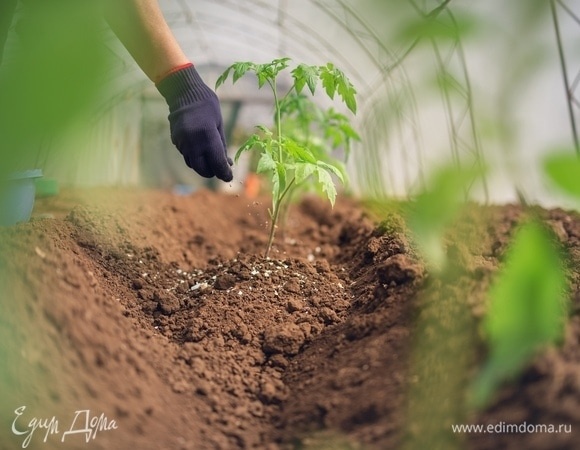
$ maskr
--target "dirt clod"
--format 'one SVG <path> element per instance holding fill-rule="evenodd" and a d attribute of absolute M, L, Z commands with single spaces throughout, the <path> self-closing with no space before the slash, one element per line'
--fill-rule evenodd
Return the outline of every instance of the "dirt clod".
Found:
<path fill-rule="evenodd" d="M 305 340 L 304 334 L 299 326 L 291 323 L 273 327 L 266 330 L 264 334 L 264 342 L 263 349 L 266 354 L 274 354 L 278 353 L 291 356 L 298 353 Z"/>

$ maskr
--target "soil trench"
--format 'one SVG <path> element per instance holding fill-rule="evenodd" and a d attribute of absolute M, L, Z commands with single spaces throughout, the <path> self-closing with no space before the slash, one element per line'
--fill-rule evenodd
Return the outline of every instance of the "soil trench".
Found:
<path fill-rule="evenodd" d="M 580 424 L 580 381 L 579 277 L 575 269 L 570 274 L 574 305 L 566 341 L 561 348 L 544 351 L 517 381 L 505 387 L 486 411 L 469 419 L 471 423 L 523 422 L 572 424 L 572 433 L 511 435 L 453 436 L 449 420 L 467 419 L 452 391 L 441 402 L 432 368 L 443 362 L 417 363 L 419 336 L 438 332 L 431 319 L 442 325 L 453 319 L 457 333 L 441 346 L 458 355 L 455 367 L 462 371 L 452 379 L 460 392 L 484 355 L 476 325 L 485 309 L 484 292 L 497 269 L 508 242 L 523 213 L 519 207 L 486 207 L 486 225 L 478 222 L 482 207 L 467 213 L 466 227 L 454 231 L 449 247 L 461 268 L 453 294 L 434 284 L 407 239 L 402 218 L 392 213 L 379 226 L 358 203 L 343 198 L 334 209 L 312 197 L 294 206 L 288 222 L 278 231 L 271 259 L 262 258 L 268 234 L 267 199 L 254 200 L 204 190 L 187 197 L 154 190 L 104 189 L 68 192 L 37 202 L 34 221 L 0 231 L 0 284 L 5 297 L 0 310 L 3 367 L 0 371 L 2 398 L 0 449 L 19 448 L 27 435 L 12 432 L 16 408 L 26 406 L 17 424 L 23 429 L 32 417 L 57 417 L 59 430 L 31 432 L 29 448 L 154 449 L 394 449 L 417 441 L 427 421 L 410 418 L 409 412 L 429 408 L 450 448 L 578 448 Z M 541 212 L 571 256 L 573 267 L 580 267 L 580 220 L 576 214 L 556 210 Z M 78 411 L 100 418 L 100 428 L 84 433 L 69 433 Z M 474 344 L 467 351 L 455 339 Z M 476 244 L 452 245 L 462 239 Z"/>

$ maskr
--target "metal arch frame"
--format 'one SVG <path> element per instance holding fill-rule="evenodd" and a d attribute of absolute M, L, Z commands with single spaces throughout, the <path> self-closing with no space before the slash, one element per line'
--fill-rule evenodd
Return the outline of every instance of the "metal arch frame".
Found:
<path fill-rule="evenodd" d="M 350 62 L 329 40 L 315 30 L 306 26 L 298 19 L 279 7 L 280 6 L 267 1 L 255 0 L 248 0 L 242 4 L 233 0 L 215 0 L 214 3 L 237 9 L 248 15 L 265 19 L 270 19 L 259 12 L 262 11 L 269 11 L 279 18 L 278 24 L 288 23 L 290 27 L 283 27 L 284 31 L 302 48 L 306 50 L 313 55 L 320 55 L 322 51 L 330 52 L 335 60 L 340 62 L 339 65 L 355 78 L 359 84 L 366 83 L 364 76 Z M 177 23 L 171 17 L 167 20 L 171 25 Z M 242 31 L 243 35 L 252 36 L 252 33 L 248 31 Z M 310 44 L 308 41 L 314 41 L 318 45 Z M 186 27 L 193 24 L 185 22 Z M 238 27 L 239 30 L 243 30 L 243 27 Z M 307 35 L 309 39 L 303 37 Z"/>
<path fill-rule="evenodd" d="M 419 124 L 417 103 L 410 80 L 402 63 L 414 46 L 414 44 L 401 55 L 397 55 L 386 47 L 376 33 L 363 19 L 356 11 L 343 0 L 312 0 L 314 4 L 329 16 L 353 38 L 365 52 L 379 73 L 378 79 L 366 88 L 361 97 L 369 103 L 380 87 L 384 87 L 390 84 L 397 85 L 392 78 L 396 70 L 400 75 L 403 93 L 407 95 L 410 100 L 410 117 L 406 119 L 411 126 L 417 160 L 419 186 L 423 187 L 425 182 L 422 163 L 423 159 L 422 153 L 423 146 L 418 133 Z M 400 122 L 398 122 L 396 131 L 397 139 L 401 146 L 404 160 L 407 156 L 407 146 L 405 142 L 404 133 Z M 413 184 L 407 171 L 408 167 L 404 167 L 405 189 L 409 192 Z M 386 168 L 389 178 L 394 178 L 389 166 Z M 400 94 L 392 101 L 396 103 L 402 94 Z M 370 44 L 374 47 L 375 52 L 371 51 Z M 377 123 L 378 128 L 385 124 Z M 376 146 L 379 143 L 374 140 Z M 364 103 L 361 108 L 365 107 Z M 378 168 L 373 165 L 374 169 Z"/>
<path fill-rule="evenodd" d="M 286 22 L 290 24 L 290 27 L 285 27 L 284 31 L 300 45 L 304 52 L 317 56 L 324 50 L 336 55 L 336 59 L 341 61 L 341 67 L 347 67 L 357 79 L 360 83 L 364 83 L 365 79 L 362 75 L 339 50 L 327 39 L 316 31 L 305 26 L 300 20 L 266 1 L 251 0 L 249 4 L 257 6 L 260 8 L 251 8 L 247 3 L 243 5 L 231 0 L 216 0 L 216 2 L 228 7 L 240 9 L 245 13 L 255 16 L 257 10 L 267 11 L 277 14 L 282 23 Z M 166 19 L 170 26 L 181 27 L 194 27 L 200 23 L 200 18 L 189 7 L 186 0 L 174 0 L 182 13 L 167 14 Z M 245 31 L 243 27 L 235 27 L 241 34 L 246 36 L 244 41 L 255 36 L 251 32 Z M 123 95 L 121 94 L 107 102 L 109 104 L 115 104 Z M 315 41 L 318 45 L 309 44 L 309 40 Z M 261 19 L 269 19 L 269 17 L 262 15 Z M 225 39 L 234 39 L 227 34 Z M 198 32 L 197 28 L 203 31 L 203 27 L 197 27 L 195 32 Z M 308 40 L 302 37 L 306 35 L 310 36 Z M 235 25 L 239 23 L 235 21 L 230 22 Z M 206 41 L 202 34 L 201 40 Z M 260 41 L 260 44 L 264 45 L 264 41 Z M 207 17 L 213 17 L 210 13 Z M 302 33 L 297 32 L 293 30 L 301 31 Z M 199 43 L 198 38 L 195 43 Z M 241 43 L 238 39 L 236 43 Z"/>
<path fill-rule="evenodd" d="M 254 0 L 242 4 L 229 0 L 218 0 L 217 3 L 240 11 L 246 14 L 252 14 L 255 18 L 262 10 L 262 19 L 271 20 L 271 16 L 276 15 L 278 19 L 277 25 L 282 26 L 280 39 L 286 36 L 290 38 L 308 52 L 317 57 L 324 51 L 331 53 L 337 64 L 347 71 L 357 86 L 364 85 L 364 92 L 370 92 L 374 89 L 356 67 L 354 67 L 351 63 L 335 45 L 315 30 L 306 26 L 298 19 L 287 12 L 278 1 L 276 6 L 264 1 Z M 365 43 L 357 38 L 356 42 L 361 50 L 369 56 L 377 68 L 379 73 L 382 73 L 379 62 L 365 47 Z M 341 21 L 336 15 L 323 11 L 348 34 L 352 34 L 349 26 Z M 247 40 L 253 36 L 251 32 L 245 31 L 243 27 L 235 27 L 239 34 L 246 35 L 244 42 L 247 46 Z M 178 25 L 193 26 L 192 15 L 185 12 L 186 21 Z M 376 45 L 382 45 L 376 36 L 373 36 Z M 372 35 L 372 30 L 365 25 L 368 35 Z M 174 27 L 178 23 L 171 16 L 169 20 L 173 22 Z M 271 12 L 271 15 L 263 14 L 263 11 Z M 310 2 L 317 6 L 317 2 L 314 0 Z M 310 40 L 317 43 L 317 45 L 310 44 Z M 414 123 L 414 131 L 418 128 Z M 237 21 L 230 21 L 235 25 Z M 282 42 L 278 41 L 279 47 Z M 303 38 L 308 35 L 308 39 Z"/>
<path fill-rule="evenodd" d="M 177 0 L 177 1 L 185 15 L 186 21 L 191 24 L 198 22 L 197 17 L 194 11 L 193 12 L 187 3 L 187 0 Z M 206 38 L 202 32 L 200 40 L 202 43 L 201 47 L 208 53 L 213 53 L 213 49 L 209 44 Z M 203 31 L 201 27 L 199 27 L 201 32 Z"/>
<path fill-rule="evenodd" d="M 557 44 L 564 86 L 566 91 L 566 98 L 573 143 L 576 154 L 580 159 L 580 143 L 577 126 L 577 122 L 575 108 L 580 109 L 580 100 L 575 91 L 580 91 L 580 69 L 576 74 L 571 83 L 569 78 L 564 46 L 561 36 L 557 5 L 574 21 L 580 25 L 580 17 L 562 0 L 550 0 L 550 8 L 553 21 Z"/>
<path fill-rule="evenodd" d="M 475 157 L 473 164 L 481 173 L 485 202 L 489 201 L 489 190 L 487 178 L 484 172 L 483 153 L 475 122 L 473 103 L 473 95 L 466 61 L 461 40 L 457 39 L 453 44 L 451 49 L 444 58 L 437 42 L 431 39 L 431 44 L 435 56 L 438 72 L 438 77 L 444 77 L 453 82 L 453 91 L 463 99 L 464 105 L 457 114 L 448 89 L 442 88 L 442 100 L 448 116 L 447 121 L 452 158 L 457 168 L 461 169 L 461 152 L 470 153 Z M 453 58 L 457 59 L 462 71 L 463 80 L 459 80 L 447 69 Z M 461 128 L 467 128 L 470 138 L 470 142 L 461 137 Z M 446 12 L 455 24 L 455 19 L 451 11 L 447 10 Z M 468 196 L 471 186 L 465 189 L 465 196 Z"/>
<path fill-rule="evenodd" d="M 403 83 L 411 99 L 411 112 L 414 117 L 410 117 L 410 122 L 414 127 L 416 144 L 418 143 L 417 127 L 417 104 L 407 74 L 402 66 L 405 59 L 413 50 L 418 42 L 418 37 L 401 55 L 396 55 L 385 46 L 374 32 L 362 19 L 357 13 L 342 0 L 312 0 L 328 14 L 333 16 L 338 23 L 342 24 L 345 28 L 367 53 L 382 75 L 378 81 L 384 85 L 390 82 L 389 75 L 395 70 L 399 69 L 402 75 Z M 475 165 L 480 168 L 484 166 L 481 146 L 475 124 L 471 84 L 460 38 L 458 38 L 448 59 L 456 57 L 462 69 L 463 80 L 454 79 L 460 93 L 465 102 L 465 106 L 459 116 L 455 116 L 454 106 L 447 95 L 443 100 L 443 106 L 446 111 L 453 157 L 456 164 L 460 165 L 459 150 L 472 153 L 475 158 Z M 411 5 L 415 8 L 417 12 L 427 20 L 433 19 L 438 15 L 445 12 L 455 25 L 455 19 L 448 6 L 451 0 L 445 0 L 437 2 L 437 6 L 430 10 L 427 9 L 427 1 L 423 1 L 423 10 L 414 1 L 410 0 Z M 446 68 L 448 64 L 441 57 L 436 42 L 431 42 L 435 54 L 439 70 L 449 74 Z M 418 172 L 420 187 L 425 186 L 421 164 L 422 156 L 419 145 L 414 146 L 418 153 L 419 174 Z M 460 129 L 465 126 L 470 134 L 470 144 L 460 136 Z M 487 177 L 483 176 L 484 199 L 488 199 Z M 376 46 L 376 55 L 370 51 L 365 42 Z M 391 61 L 387 64 L 380 62 L 385 55 Z M 407 188 L 411 187 L 407 179 Z M 330 7 L 331 2 L 334 7 Z"/>
<path fill-rule="evenodd" d="M 311 0 L 313 4 L 330 17 L 340 26 L 358 43 L 360 48 L 364 51 L 381 75 L 378 82 L 384 81 L 388 74 L 398 68 L 405 72 L 400 63 L 401 59 L 386 47 L 376 33 L 353 8 L 348 5 L 342 0 Z M 373 84 L 368 86 L 368 91 L 371 93 L 375 91 L 377 86 Z M 368 44 L 375 46 L 376 53 L 372 52 L 367 45 Z M 390 61 L 383 64 L 385 58 Z"/>
<path fill-rule="evenodd" d="M 282 32 L 272 43 L 283 49 L 283 40 L 285 36 L 292 39 L 304 52 L 319 56 L 322 51 L 330 52 L 356 81 L 358 85 L 364 86 L 362 93 L 363 102 L 362 107 L 373 104 L 373 98 L 379 87 L 385 89 L 391 84 L 396 84 L 392 77 L 396 71 L 400 76 L 397 86 L 400 90 L 402 85 L 410 101 L 409 116 L 400 119 L 411 124 L 419 168 L 419 182 L 424 187 L 423 173 L 421 164 L 423 160 L 419 131 L 418 109 L 412 85 L 403 66 L 404 59 L 413 51 L 417 41 L 413 42 L 409 48 L 400 54 L 393 53 L 384 45 L 373 30 L 345 0 L 310 0 L 310 2 L 321 10 L 348 34 L 366 55 L 371 63 L 378 70 L 379 76 L 375 82 L 370 83 L 331 42 L 315 30 L 307 26 L 285 9 L 286 2 L 269 2 L 261 0 L 248 0 L 244 2 L 237 2 L 233 0 L 216 0 L 215 2 L 254 17 L 262 12 L 262 18 L 271 21 L 271 15 L 277 17 L 276 24 Z M 456 56 L 463 68 L 464 81 L 456 80 L 457 84 L 463 86 L 463 95 L 466 105 L 457 119 L 450 101 L 444 99 L 443 106 L 447 113 L 451 144 L 457 163 L 460 149 L 472 151 L 475 155 L 477 161 L 481 164 L 481 150 L 474 123 L 471 87 L 460 41 L 458 41 L 450 57 Z M 423 9 L 416 7 L 418 13 L 430 18 L 444 11 L 452 16 L 447 6 L 450 0 L 437 1 L 437 7 L 429 12 L 426 11 L 428 0 L 423 0 Z M 185 0 L 175 0 L 183 13 L 185 20 L 184 26 L 192 27 L 200 23 L 197 15 L 192 12 Z M 463 139 L 459 140 L 459 131 L 468 121 L 471 133 L 472 149 Z M 439 49 L 432 47 L 437 58 L 440 70 L 445 70 L 445 62 L 439 55 Z M 235 27 L 240 35 L 245 35 L 244 44 L 253 35 L 242 27 Z M 398 128 L 399 142 L 404 143 L 403 131 Z M 205 38 L 202 34 L 201 39 L 203 48 Z M 316 41 L 317 45 L 309 44 L 310 40 Z M 272 13 L 268 18 L 264 11 Z M 408 0 L 415 6 L 415 0 Z M 410 188 L 408 179 L 406 189 Z M 206 41 L 205 48 L 210 49 Z M 407 153 L 403 145 L 402 152 Z M 240 22 L 232 21 L 234 25 Z M 308 40 L 303 38 L 308 35 Z"/>
<path fill-rule="evenodd" d="M 457 115 L 449 93 L 446 89 L 442 89 L 442 102 L 447 114 L 448 129 L 452 158 L 457 168 L 461 169 L 461 162 L 460 151 L 472 154 L 475 159 L 473 164 L 480 172 L 485 201 L 489 202 L 489 190 L 487 177 L 484 170 L 484 156 L 475 121 L 473 102 L 473 95 L 469 73 L 461 39 L 458 35 L 444 59 L 441 53 L 440 47 L 434 39 L 430 40 L 439 73 L 438 77 L 444 76 L 453 81 L 454 90 L 465 102 L 464 106 Z M 423 1 L 423 10 L 418 6 L 415 0 L 409 0 L 411 4 L 421 16 L 428 20 L 434 19 L 437 15 L 445 13 L 457 30 L 457 22 L 453 13 L 448 7 L 451 0 L 444 0 L 437 2 L 437 6 L 431 10 L 427 9 L 428 0 Z M 456 59 L 461 69 L 462 80 L 452 74 L 447 68 L 451 63 L 452 59 Z M 469 142 L 460 136 L 461 128 L 468 128 Z M 467 186 L 464 193 L 467 198 L 472 186 Z"/>

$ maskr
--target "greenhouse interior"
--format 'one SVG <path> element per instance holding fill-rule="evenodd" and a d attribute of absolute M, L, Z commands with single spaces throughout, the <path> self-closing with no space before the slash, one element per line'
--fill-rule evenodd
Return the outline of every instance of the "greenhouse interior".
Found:
<path fill-rule="evenodd" d="M 524 2 L 442 0 L 103 0 L 97 2 L 6 0 L 0 11 L 0 449 L 117 449 L 218 450 L 555 449 L 580 449 L 580 6 L 571 0 L 531 0 Z"/>

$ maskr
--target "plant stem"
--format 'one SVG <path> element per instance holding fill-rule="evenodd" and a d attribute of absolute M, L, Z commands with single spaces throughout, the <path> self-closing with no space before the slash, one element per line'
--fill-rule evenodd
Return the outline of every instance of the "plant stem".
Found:
<path fill-rule="evenodd" d="M 279 206 L 277 205 L 271 219 L 271 225 L 269 235 L 268 242 L 265 254 L 265 258 L 268 259 L 273 242 L 275 232 L 277 217 L 279 213 Z"/>
<path fill-rule="evenodd" d="M 281 208 L 280 216 L 278 220 L 280 224 L 280 228 L 283 236 L 285 235 L 286 225 L 288 221 L 288 217 L 293 194 L 296 192 L 296 184 L 294 184 L 293 189 L 289 190 L 289 191 L 284 202 L 284 204 Z"/>
<path fill-rule="evenodd" d="M 271 224 L 268 242 L 265 254 L 265 258 L 269 258 L 270 251 L 272 246 L 278 219 L 280 212 L 280 206 L 284 198 L 289 191 L 291 187 L 295 181 L 294 177 L 290 182 L 286 188 L 278 198 L 275 203 L 273 212 L 271 216 Z"/>
<path fill-rule="evenodd" d="M 279 156 L 279 162 L 283 163 L 282 138 L 281 112 L 280 107 L 280 101 L 278 95 L 276 81 L 275 79 L 269 82 L 273 92 L 274 97 L 275 115 L 276 128 L 277 132 Z"/>
<path fill-rule="evenodd" d="M 274 99 L 276 128 L 277 132 L 278 151 L 279 163 L 283 164 L 283 155 L 282 132 L 280 102 L 277 91 L 276 79 L 268 81 L 273 93 Z M 294 181 L 294 177 L 292 180 L 278 198 L 273 201 L 273 212 L 271 216 L 271 225 L 268 242 L 265 254 L 265 258 L 268 258 L 272 246 L 279 215 L 280 213 L 280 206 L 283 199 Z"/>

